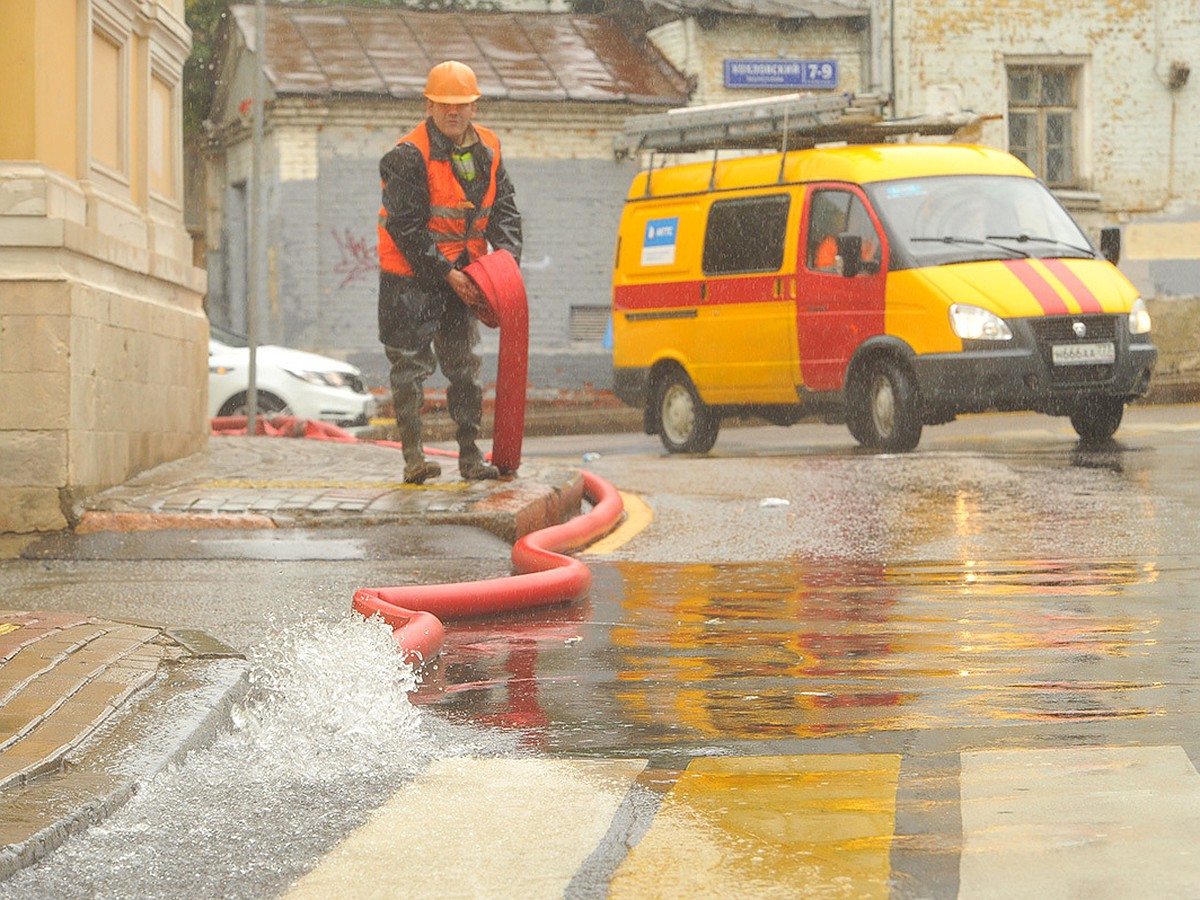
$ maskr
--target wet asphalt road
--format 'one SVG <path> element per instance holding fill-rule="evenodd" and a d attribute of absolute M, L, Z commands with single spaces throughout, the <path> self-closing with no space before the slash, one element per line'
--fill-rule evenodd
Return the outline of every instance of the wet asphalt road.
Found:
<path fill-rule="evenodd" d="M 449 625 L 446 648 L 409 699 L 452 727 L 483 727 L 535 756 L 644 759 L 649 766 L 638 782 L 654 802 L 632 816 L 630 844 L 649 832 L 658 806 L 697 759 L 836 757 L 894 761 L 888 885 L 894 896 L 978 896 L 978 885 L 996 881 L 968 850 L 1005 833 L 988 817 L 987 790 L 969 815 L 964 800 L 975 786 L 994 784 L 1004 752 L 1177 749 L 1185 760 L 1200 761 L 1200 540 L 1200 407 L 1132 409 L 1114 443 L 1082 449 L 1065 421 L 1026 415 L 975 417 L 928 431 L 916 453 L 882 457 L 857 450 L 843 428 L 819 425 L 726 429 L 710 457 L 668 457 L 654 438 L 638 435 L 529 439 L 524 455 L 576 461 L 647 502 L 654 519 L 613 551 L 585 556 L 596 581 L 586 603 L 499 620 Z M 39 559 L 0 562 L 9 606 L 73 610 L 198 627 L 252 654 L 275 632 L 301 622 L 333 624 L 345 618 L 353 590 L 362 586 L 491 577 L 508 572 L 507 545 L 466 528 L 407 533 L 393 528 L 277 535 L 97 535 L 43 542 Z M 571 894 L 590 895 L 637 881 L 613 877 L 620 858 L 577 875 Z M 262 875 L 254 893 L 278 893 L 300 862 L 280 875 Z M 1194 843 L 1200 823 L 1187 817 L 1175 831 Z M 1014 895 L 1022 894 L 1020 872 L 1010 872 Z M 1121 895 L 1116 881 L 1096 896 Z M 1105 758 L 1098 771 L 1121 769 Z"/>

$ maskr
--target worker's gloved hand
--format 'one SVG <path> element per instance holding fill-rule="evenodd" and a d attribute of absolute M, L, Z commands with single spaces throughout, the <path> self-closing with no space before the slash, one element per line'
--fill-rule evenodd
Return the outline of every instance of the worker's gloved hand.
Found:
<path fill-rule="evenodd" d="M 447 276 L 447 280 L 458 296 L 484 325 L 493 328 L 498 327 L 499 321 L 483 293 L 472 279 L 461 271 L 452 269 Z"/>

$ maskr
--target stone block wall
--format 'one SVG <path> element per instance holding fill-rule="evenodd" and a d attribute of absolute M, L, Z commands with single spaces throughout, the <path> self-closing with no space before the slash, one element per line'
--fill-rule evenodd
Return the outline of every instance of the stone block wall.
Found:
<path fill-rule="evenodd" d="M 55 175 L 12 165 L 0 178 L 8 205 L 0 205 L 0 232 L 23 235 L 22 244 L 0 242 L 0 533 L 58 530 L 68 525 L 78 499 L 122 482 L 143 469 L 202 450 L 206 443 L 207 323 L 201 307 L 203 276 L 176 258 L 157 253 L 147 246 L 156 230 L 174 248 L 168 230 L 143 221 L 141 246 L 122 239 L 122 233 L 84 227 L 86 205 L 73 185 Z"/>

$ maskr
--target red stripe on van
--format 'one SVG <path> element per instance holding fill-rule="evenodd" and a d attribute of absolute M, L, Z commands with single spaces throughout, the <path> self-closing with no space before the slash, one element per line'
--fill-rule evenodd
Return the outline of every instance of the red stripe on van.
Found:
<path fill-rule="evenodd" d="M 1062 259 L 1044 259 L 1043 263 L 1054 276 L 1058 278 L 1072 295 L 1079 305 L 1082 312 L 1087 313 L 1099 313 L 1103 311 L 1101 304 L 1092 292 L 1079 277 Z"/>
<path fill-rule="evenodd" d="M 1030 261 L 1025 259 L 1005 260 L 1004 264 L 1022 283 L 1033 295 L 1036 300 L 1047 314 L 1064 314 L 1069 312 L 1065 303 L 1047 280 L 1035 269 Z"/>
<path fill-rule="evenodd" d="M 617 310 L 707 306 L 756 302 L 767 302 L 780 299 L 775 292 L 783 290 L 782 277 L 771 274 L 715 279 L 704 281 L 696 280 L 619 286 L 614 288 L 614 306 Z"/>
<path fill-rule="evenodd" d="M 686 281 L 636 285 L 618 286 L 614 288 L 614 308 L 619 310 L 682 307 L 694 307 L 700 303 L 700 281 Z"/>

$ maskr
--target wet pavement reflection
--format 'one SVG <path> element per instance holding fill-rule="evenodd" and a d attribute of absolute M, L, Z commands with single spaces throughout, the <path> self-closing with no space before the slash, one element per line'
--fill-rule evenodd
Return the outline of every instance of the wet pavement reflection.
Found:
<path fill-rule="evenodd" d="M 536 615 L 451 629 L 447 646 L 412 699 L 456 717 L 520 729 L 528 746 L 563 752 L 662 752 L 663 746 L 697 747 L 731 741 L 808 738 L 1044 723 L 1082 724 L 1196 712 L 1184 686 L 1195 680 L 1194 641 L 1174 620 L 1181 616 L 1154 599 L 1176 574 L 1160 572 L 1154 563 L 1129 560 L 1011 560 L 870 565 L 857 561 L 796 561 L 769 564 L 673 565 L 628 562 L 596 565 L 592 604 L 543 611 Z"/>

